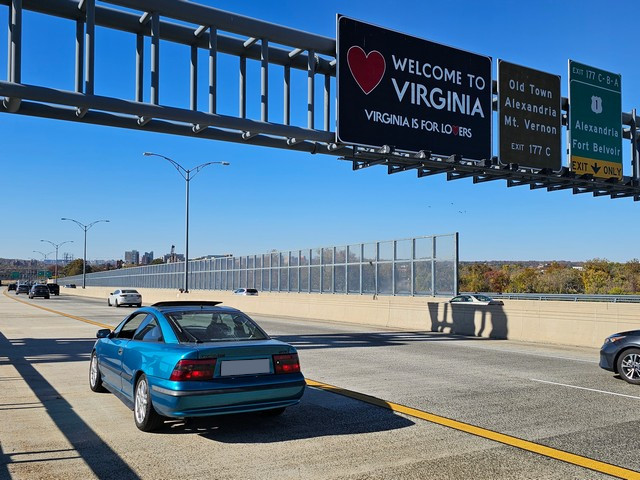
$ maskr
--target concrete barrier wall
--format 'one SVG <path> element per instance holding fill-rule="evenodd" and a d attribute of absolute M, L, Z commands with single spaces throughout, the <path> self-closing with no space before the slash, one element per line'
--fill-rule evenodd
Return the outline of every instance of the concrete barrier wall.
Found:
<path fill-rule="evenodd" d="M 534 342 L 593 347 L 600 347 L 605 337 L 615 332 L 640 328 L 640 304 L 629 304 L 594 302 L 578 302 L 506 300 L 503 306 L 450 305 L 445 298 L 425 297 L 408 297 L 341 295 L 282 293 L 261 292 L 259 296 L 238 296 L 226 291 L 204 291 L 194 290 L 186 295 L 164 289 L 138 289 L 146 305 L 163 300 L 217 300 L 251 314 L 256 314 L 324 320 L 395 328 L 416 331 L 430 331 Z M 88 287 L 84 289 L 61 289 L 61 293 L 104 299 L 106 305 L 108 294 L 114 289 L 107 287 Z"/>

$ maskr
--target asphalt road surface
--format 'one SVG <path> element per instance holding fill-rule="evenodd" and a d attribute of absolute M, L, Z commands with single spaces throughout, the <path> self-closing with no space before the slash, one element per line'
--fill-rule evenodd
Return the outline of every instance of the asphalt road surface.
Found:
<path fill-rule="evenodd" d="M 564 479 L 640 478 L 640 456 L 637 449 L 640 389 L 598 368 L 598 350 L 490 340 L 428 332 L 410 332 L 326 322 L 253 316 L 270 335 L 297 346 L 304 374 L 315 387 L 309 387 L 299 405 L 288 409 L 282 417 L 266 419 L 256 415 L 235 415 L 169 422 L 157 433 L 142 433 L 135 428 L 132 412 L 113 395 L 92 393 L 88 387 L 89 356 L 99 325 L 117 325 L 132 308 L 108 308 L 105 301 L 69 296 L 62 293 L 60 297 L 30 300 L 24 295 L 0 295 L 0 479 L 170 479 L 181 478 L 248 479 Z"/>

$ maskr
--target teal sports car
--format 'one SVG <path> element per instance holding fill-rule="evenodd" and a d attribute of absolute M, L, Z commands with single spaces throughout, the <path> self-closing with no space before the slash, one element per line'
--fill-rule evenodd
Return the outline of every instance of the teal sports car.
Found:
<path fill-rule="evenodd" d="M 137 309 L 123 320 L 114 330 L 106 329 L 99 330 L 91 355 L 89 378 L 90 389 L 96 392 L 108 390 L 120 398 L 134 413 L 135 424 L 140 430 L 151 431 L 160 427 L 166 418 L 183 418 L 245 412 L 261 411 L 269 415 L 279 415 L 288 407 L 298 403 L 304 392 L 306 384 L 302 374 L 296 349 L 289 344 L 272 339 L 249 317 L 237 309 L 219 306 L 219 302 L 171 301 Z"/>

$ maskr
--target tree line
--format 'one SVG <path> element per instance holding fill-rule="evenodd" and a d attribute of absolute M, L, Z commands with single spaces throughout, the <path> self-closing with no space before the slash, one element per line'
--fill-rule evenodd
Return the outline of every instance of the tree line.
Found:
<path fill-rule="evenodd" d="M 582 263 L 578 266 L 565 262 L 553 262 L 535 267 L 524 263 L 511 263 L 495 264 L 474 262 L 460 263 L 460 291 L 467 292 L 572 294 L 640 294 L 640 260 L 634 259 L 625 263 L 611 262 L 605 259 L 596 258 Z"/>

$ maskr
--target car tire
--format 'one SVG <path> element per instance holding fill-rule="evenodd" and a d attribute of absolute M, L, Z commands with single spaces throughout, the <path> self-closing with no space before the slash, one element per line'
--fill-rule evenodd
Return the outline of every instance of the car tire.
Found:
<path fill-rule="evenodd" d="M 141 305 L 143 304 L 139 303 L 135 305 L 137 309 L 138 308 L 140 308 L 143 306 Z"/>
<path fill-rule="evenodd" d="M 115 307 L 118 308 L 120 307 L 120 303 L 119 305 L 117 298 L 115 301 Z"/>
<path fill-rule="evenodd" d="M 109 307 L 111 307 L 112 306 L 110 300 L 111 299 L 108 299 L 108 303 L 107 301 Z"/>
<path fill-rule="evenodd" d="M 50 299 L 50 296 L 46 296 L 43 298 L 47 299 Z"/>
<path fill-rule="evenodd" d="M 619 356 L 617 362 L 617 371 L 622 378 L 629 383 L 637 385 L 640 384 L 640 349 L 634 348 L 623 351 Z"/>
<path fill-rule="evenodd" d="M 286 408 L 287 407 L 280 407 L 278 408 L 277 408 L 266 410 L 260 412 L 262 416 L 269 417 L 273 417 L 281 415 L 285 412 Z"/>
<path fill-rule="evenodd" d="M 90 389 L 94 392 L 105 392 L 106 390 L 103 385 L 98 363 L 97 356 L 94 350 L 91 355 L 89 377 L 89 383 Z"/>
<path fill-rule="evenodd" d="M 163 417 L 156 412 L 152 404 L 149 385 L 146 375 L 142 374 L 136 383 L 134 398 L 134 420 L 137 428 L 146 432 L 150 432 L 157 429 L 163 422 Z"/>

